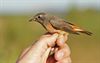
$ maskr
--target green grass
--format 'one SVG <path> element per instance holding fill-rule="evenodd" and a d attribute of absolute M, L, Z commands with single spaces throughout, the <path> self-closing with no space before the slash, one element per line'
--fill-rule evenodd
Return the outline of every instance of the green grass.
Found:
<path fill-rule="evenodd" d="M 21 15 L 17 16 L 13 16 L 8 15 L 4 16 L 0 16 L 0 63 L 15 63 L 21 51 L 29 45 L 31 44 L 43 34 L 46 32 L 44 28 L 39 24 L 35 22 L 31 23 L 28 22 L 29 16 L 30 15 L 26 16 Z M 80 11 L 72 10 L 74 11 L 69 12 L 64 18 L 68 20 L 70 22 L 76 23 L 78 25 L 83 28 L 92 32 L 93 32 L 93 36 L 87 36 L 82 34 L 79 36 L 70 34 L 69 38 L 68 42 L 67 42 L 71 49 L 72 54 L 71 55 L 73 63 L 100 63 L 100 38 L 99 40 L 100 36 L 100 11 L 87 10 L 85 11 Z"/>

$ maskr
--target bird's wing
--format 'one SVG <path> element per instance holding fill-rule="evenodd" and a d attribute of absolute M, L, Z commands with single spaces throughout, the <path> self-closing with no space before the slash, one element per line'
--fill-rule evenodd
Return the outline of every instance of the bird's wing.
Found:
<path fill-rule="evenodd" d="M 73 24 L 65 21 L 66 20 L 60 19 L 51 19 L 50 22 L 54 28 L 58 29 L 59 30 L 69 31 L 72 32 L 76 29 L 80 29 L 80 28 Z"/>
<path fill-rule="evenodd" d="M 86 31 L 80 28 L 74 24 L 70 23 L 71 22 L 66 22 L 65 20 L 57 18 L 58 19 L 51 19 L 50 22 L 53 27 L 59 30 L 64 30 L 62 31 L 70 32 L 76 34 L 80 35 L 79 34 L 78 32 L 80 32 L 91 36 L 92 33 L 88 31 Z"/>

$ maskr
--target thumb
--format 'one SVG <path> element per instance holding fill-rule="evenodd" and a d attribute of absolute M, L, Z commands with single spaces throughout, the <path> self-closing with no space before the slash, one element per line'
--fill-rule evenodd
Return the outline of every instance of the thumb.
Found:
<path fill-rule="evenodd" d="M 46 63 L 48 57 L 51 49 L 51 47 L 49 47 L 42 56 L 40 63 Z"/>

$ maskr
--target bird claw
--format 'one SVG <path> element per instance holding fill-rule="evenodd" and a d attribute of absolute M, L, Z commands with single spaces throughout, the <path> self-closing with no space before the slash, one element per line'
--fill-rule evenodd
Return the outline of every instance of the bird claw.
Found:
<path fill-rule="evenodd" d="M 70 34 L 66 32 L 61 30 L 56 30 L 52 33 L 56 33 L 60 35 L 58 36 L 63 35 L 66 36 L 64 35 L 68 35 Z"/>

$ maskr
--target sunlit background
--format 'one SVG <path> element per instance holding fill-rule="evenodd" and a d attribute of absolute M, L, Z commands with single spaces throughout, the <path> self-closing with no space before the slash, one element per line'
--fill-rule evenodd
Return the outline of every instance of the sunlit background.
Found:
<path fill-rule="evenodd" d="M 28 20 L 29 18 L 39 12 L 44 12 L 52 14 L 60 17 L 64 19 L 66 19 L 66 21 L 71 22 L 76 24 L 84 29 L 91 31 L 93 34 L 92 36 L 88 36 L 83 34 L 79 35 L 81 36 L 77 35 L 70 34 L 69 38 L 67 42 L 69 46 L 71 49 L 71 54 L 72 62 L 75 63 L 100 63 L 100 0 L 0 0 L 0 63 L 15 63 L 19 55 L 23 49 L 30 45 L 38 39 L 42 34 L 46 33 L 46 30 L 39 24 L 35 22 L 29 23 Z"/>

